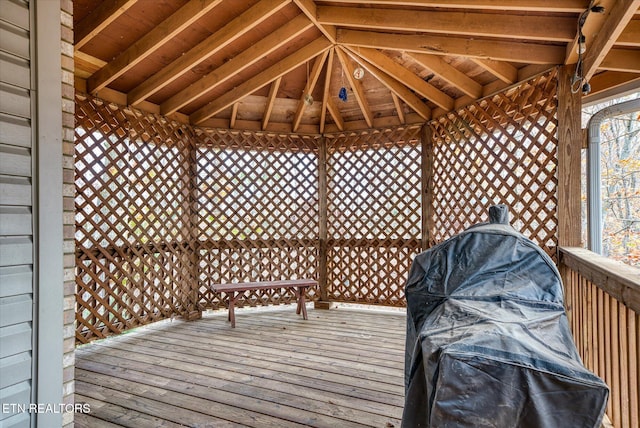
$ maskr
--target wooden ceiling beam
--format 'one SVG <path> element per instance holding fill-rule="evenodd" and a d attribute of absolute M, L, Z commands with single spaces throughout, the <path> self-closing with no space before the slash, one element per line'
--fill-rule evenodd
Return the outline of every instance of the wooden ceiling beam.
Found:
<path fill-rule="evenodd" d="M 556 66 L 535 64 L 531 64 L 518 70 L 518 74 L 516 82 L 522 82 L 547 71 Z M 498 79 L 483 86 L 483 98 L 493 96 L 505 90 L 514 84 L 508 84 Z M 463 96 L 456 99 L 454 109 L 455 110 L 465 107 L 477 101 L 477 100 L 468 96 Z M 448 113 L 448 111 L 440 108 L 432 110 L 432 115 L 434 119 Z"/>
<path fill-rule="evenodd" d="M 317 55 L 330 48 L 332 44 L 324 37 L 320 37 L 302 48 L 273 65 L 264 70 L 257 75 L 219 97 L 190 115 L 190 122 L 195 125 L 199 125 L 210 117 L 218 113 L 231 105 L 235 102 L 252 93 L 270 83 Z"/>
<path fill-rule="evenodd" d="M 412 109 L 425 120 L 431 120 L 431 109 L 418 97 L 406 87 L 390 76 L 385 74 L 382 70 L 376 69 L 378 70 L 368 69 L 373 74 L 394 94 L 401 99 Z M 404 114 L 402 114 L 401 122 L 404 122 Z M 374 65 L 373 68 L 377 68 Z"/>
<path fill-rule="evenodd" d="M 472 61 L 488 71 L 502 81 L 508 84 L 512 84 L 516 82 L 518 78 L 518 71 L 515 67 L 508 63 L 490 60 L 486 60 L 482 59 L 472 58 Z"/>
<path fill-rule="evenodd" d="M 509 0 L 332 0 L 332 3 L 339 3 L 377 5 L 403 6 L 416 7 L 433 7 L 454 8 L 473 9 L 496 10 L 550 12 L 579 13 L 583 11 L 585 7 L 585 0 L 558 0 L 551 2 L 547 0 L 521 0 L 517 1 Z"/>
<path fill-rule="evenodd" d="M 592 45 L 598 33 L 604 24 L 606 18 L 606 14 L 593 13 L 589 12 L 586 16 L 582 31 L 585 37 L 585 44 L 587 47 Z M 578 60 L 578 34 L 577 27 L 579 18 L 576 18 L 576 33 L 574 38 L 571 42 L 567 44 L 566 51 L 566 58 L 563 64 L 575 64 Z M 597 5 L 607 8 L 611 7 L 612 3 L 617 0 L 599 0 Z M 587 3 L 581 12 L 581 15 L 589 5 Z"/>
<path fill-rule="evenodd" d="M 348 131 L 361 131 L 367 129 L 367 123 L 363 120 L 355 120 L 351 121 L 345 122 L 342 130 L 339 130 L 334 124 L 328 124 L 325 130 L 325 134 Z M 380 129 L 401 125 L 397 117 L 393 116 L 374 117 L 373 129 Z M 421 126 L 424 125 L 424 119 L 416 113 L 411 113 L 406 116 L 406 125 L 411 125 L 416 124 Z"/>
<path fill-rule="evenodd" d="M 293 0 L 294 2 L 300 9 L 313 23 L 324 35 L 330 41 L 335 44 L 336 42 L 336 34 L 337 30 L 335 26 L 331 25 L 323 25 L 318 22 L 317 17 L 317 6 L 313 0 Z"/>
<path fill-rule="evenodd" d="M 130 8 L 137 3 L 138 0 L 105 0 L 100 3 L 98 7 L 74 26 L 74 48 L 77 52 L 80 49 L 98 34 L 104 30 L 109 25 L 115 21 Z"/>
<path fill-rule="evenodd" d="M 325 79 L 323 90 L 323 94 L 321 111 L 319 127 L 319 132 L 323 134 L 326 120 L 326 114 L 328 110 L 328 105 L 331 100 L 330 86 L 332 74 L 334 57 L 334 52 L 335 48 L 328 49 L 328 54 L 326 70 Z M 340 116 L 338 111 L 338 120 L 334 119 L 336 123 L 342 122 L 342 118 Z M 333 113 L 329 112 L 332 116 L 333 118 Z"/>
<path fill-rule="evenodd" d="M 332 117 L 335 123 L 337 128 L 341 131 L 345 129 L 345 124 L 339 109 L 332 97 L 327 97 L 327 109 Z"/>
<path fill-rule="evenodd" d="M 400 98 L 411 108 L 425 120 L 431 119 L 431 109 L 403 83 L 392 76 L 386 73 L 387 69 L 380 65 L 372 62 L 365 56 L 362 55 L 362 51 L 356 52 L 351 49 L 351 55 L 365 68 L 390 90 L 392 94 L 396 95 Z M 395 108 L 399 108 L 397 104 Z"/>
<path fill-rule="evenodd" d="M 88 78 L 88 90 L 94 94 L 103 88 L 152 54 L 159 48 L 222 2 L 222 0 L 192 0 L 138 40 L 105 66 Z"/>
<path fill-rule="evenodd" d="M 447 55 L 535 64 L 561 64 L 565 57 L 565 47 L 533 43 L 524 43 L 509 41 L 494 41 L 434 35 L 423 35 L 391 34 L 382 32 L 340 29 L 337 36 L 338 43 L 343 45 L 395 50 L 440 55 Z"/>
<path fill-rule="evenodd" d="M 288 4 L 290 0 L 262 0 L 230 22 L 222 28 L 194 47 L 157 73 L 151 76 L 140 85 L 132 90 L 127 97 L 129 105 L 135 105 L 172 82 L 199 64 L 212 56 L 217 52 L 268 18 Z"/>
<path fill-rule="evenodd" d="M 449 109 L 453 108 L 454 102 L 452 98 L 443 92 L 426 82 L 419 76 L 382 53 L 374 49 L 365 48 L 356 50 L 358 55 L 370 62 L 378 68 L 404 85 L 439 106 L 445 109 Z"/>
<path fill-rule="evenodd" d="M 98 70 L 108 64 L 104 61 L 80 51 L 74 51 L 74 64 L 75 68 L 74 73 L 76 77 L 80 77 L 86 80 L 89 77 Z"/>
<path fill-rule="evenodd" d="M 416 53 L 409 53 L 409 55 L 420 64 L 430 70 L 440 78 L 446 81 L 454 86 L 462 92 L 471 97 L 476 99 L 482 97 L 483 89 L 481 85 L 445 61 L 440 56 Z"/>
<path fill-rule="evenodd" d="M 589 46 L 585 55 L 583 68 L 584 72 L 583 77 L 587 81 L 593 76 L 604 60 L 622 32 L 637 11 L 640 6 L 640 0 L 616 0 L 612 6 L 605 10 L 606 19 L 596 38 L 591 46 Z"/>
<path fill-rule="evenodd" d="M 231 129 L 235 128 L 237 117 L 239 102 L 237 102 L 233 104 L 231 114 L 229 125 L 230 129 Z"/>
<path fill-rule="evenodd" d="M 394 9 L 382 9 L 332 6 L 317 6 L 317 19 L 320 24 L 360 28 L 369 28 L 399 31 L 413 31 L 433 33 L 440 33 L 516 39 L 568 42 L 574 39 L 576 25 L 575 18 L 569 17 L 520 15 L 506 14 L 487 14 L 468 12 L 413 11 Z"/>
<path fill-rule="evenodd" d="M 277 98 L 277 94 L 282 78 L 283 77 L 278 77 L 271 85 L 267 100 L 267 102 L 263 116 L 262 124 L 261 129 L 264 130 L 267 128 L 276 98 Z"/>
<path fill-rule="evenodd" d="M 307 73 L 307 82 L 302 92 L 295 115 L 294 115 L 292 128 L 295 133 L 299 126 L 306 107 L 307 105 L 305 99 L 306 94 L 311 94 L 314 90 L 323 68 L 323 67 L 328 55 L 328 51 L 325 51 L 317 58 L 309 75 Z"/>
<path fill-rule="evenodd" d="M 608 54 L 604 59 L 600 65 L 600 68 L 612 71 L 635 73 L 640 73 L 640 50 L 632 49 L 619 49 L 615 48 L 610 50 Z"/>
<path fill-rule="evenodd" d="M 314 25 L 303 15 L 299 15 L 262 39 L 189 86 L 169 98 L 161 104 L 161 111 L 163 115 L 171 114 L 202 96 L 263 58 L 293 40 Z"/>
<path fill-rule="evenodd" d="M 353 78 L 353 74 L 354 68 L 351 63 L 347 54 L 343 49 L 338 47 L 336 51 L 339 61 L 340 61 L 347 79 L 352 89 L 358 104 L 363 114 L 365 120 L 369 127 L 373 127 L 373 116 L 366 99 L 361 81 Z"/>
<path fill-rule="evenodd" d="M 394 106 L 396 110 L 396 113 L 401 124 L 405 124 L 406 122 L 404 111 L 402 107 L 400 98 L 398 97 L 396 93 L 392 91 L 391 93 Z"/>

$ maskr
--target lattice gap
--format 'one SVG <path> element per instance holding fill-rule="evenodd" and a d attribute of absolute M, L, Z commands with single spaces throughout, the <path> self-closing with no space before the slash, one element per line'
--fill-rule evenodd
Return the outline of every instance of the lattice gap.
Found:
<path fill-rule="evenodd" d="M 431 122 L 432 143 L 422 142 L 419 126 L 315 136 L 197 129 L 79 94 L 76 99 L 76 175 L 77 341 L 84 342 L 157 320 L 222 307 L 228 304 L 209 290 L 212 283 L 320 277 L 320 268 L 326 269 L 326 289 L 329 300 L 395 306 L 404 306 L 404 283 L 413 257 L 423 248 L 423 236 L 429 236 L 431 246 L 486 218 L 489 205 L 506 202 L 511 208 L 513 225 L 555 257 L 557 238 L 557 122 L 555 114 L 555 71 L 535 78 L 513 90 L 480 101 Z M 239 303 L 249 306 L 290 303 L 296 298 L 285 290 L 247 292 Z M 423 208 L 423 160 L 432 159 L 432 206 Z M 320 214 L 320 163 L 326 157 L 326 217 Z M 320 253 L 320 221 L 326 221 L 326 252 Z M 308 299 L 319 299 L 319 290 L 309 290 Z M 431 231 L 422 231 L 423 224 L 432 224 Z M 422 219 L 425 209 L 433 217 Z"/>

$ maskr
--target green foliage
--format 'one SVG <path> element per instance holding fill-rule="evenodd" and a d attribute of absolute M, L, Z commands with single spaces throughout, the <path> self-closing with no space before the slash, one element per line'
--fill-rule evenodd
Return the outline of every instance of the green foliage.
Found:
<path fill-rule="evenodd" d="M 632 265 L 640 266 L 640 112 L 618 116 L 604 121 L 601 126 L 601 157 L 603 212 L 603 249 L 605 255 Z M 589 117 L 606 106 L 615 104 L 626 100 L 622 99 L 590 107 L 583 112 Z M 640 92 L 626 98 L 631 99 L 639 97 Z"/>

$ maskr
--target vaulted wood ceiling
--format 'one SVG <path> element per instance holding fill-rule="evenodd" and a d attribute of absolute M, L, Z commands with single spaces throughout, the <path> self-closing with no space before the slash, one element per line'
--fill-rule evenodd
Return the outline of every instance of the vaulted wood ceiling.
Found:
<path fill-rule="evenodd" d="M 242 129 L 320 133 L 423 122 L 509 86 L 556 65 L 577 64 L 578 23 L 582 15 L 586 49 L 580 67 L 594 94 L 617 88 L 640 87 L 640 0 L 365 0 L 74 0 L 74 27 L 76 88 L 106 99 L 161 114 L 195 125 Z M 604 6 L 604 13 L 586 12 L 592 5 Z M 354 70 L 364 69 L 364 76 L 356 80 Z M 341 88 L 346 89 L 346 100 L 340 96 Z"/>

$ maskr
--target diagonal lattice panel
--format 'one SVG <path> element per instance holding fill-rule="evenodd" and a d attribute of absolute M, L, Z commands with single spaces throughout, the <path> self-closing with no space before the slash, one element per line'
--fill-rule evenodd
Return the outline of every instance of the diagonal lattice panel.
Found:
<path fill-rule="evenodd" d="M 76 98 L 76 228 L 77 340 L 84 342 L 177 314 L 186 314 L 196 302 L 190 290 L 194 289 L 193 268 L 195 264 L 191 248 L 189 206 L 192 202 L 192 190 L 189 186 L 190 159 L 193 152 L 186 134 L 189 129 L 156 116 L 138 113 L 79 94 Z"/>
<path fill-rule="evenodd" d="M 431 245 L 443 241 L 473 224 L 487 220 L 488 206 L 502 202 L 510 207 L 513 227 L 532 239 L 554 258 L 557 241 L 557 121 L 555 115 L 555 70 L 537 77 L 506 93 L 502 93 L 446 115 L 432 123 L 433 141 L 433 229 Z"/>
<path fill-rule="evenodd" d="M 218 307 L 219 297 L 210 292 L 210 285 L 216 283 L 317 277 L 318 251 L 318 173 L 317 138 L 312 137 L 218 130 L 210 130 L 201 134 L 196 154 L 197 176 L 197 195 L 200 295 L 202 307 Z M 267 291 L 245 292 L 246 304 L 253 304 L 289 302 L 294 295 L 289 292 L 272 295 Z M 310 298 L 317 291 L 311 289 Z"/>
<path fill-rule="evenodd" d="M 331 300 L 400 306 L 404 305 L 403 287 L 412 258 L 420 250 L 421 226 L 421 153 L 419 136 L 420 126 L 368 132 L 327 136 L 327 173 L 328 249 L 327 272 L 328 293 Z"/>
<path fill-rule="evenodd" d="M 192 189 L 190 184 L 191 170 L 190 161 L 193 151 L 190 140 L 186 137 L 190 132 L 186 127 L 167 123 L 155 116 L 138 114 L 132 124 L 129 148 L 131 161 L 129 194 L 130 198 L 129 210 L 131 219 L 129 223 L 131 231 L 129 240 L 133 251 L 137 256 L 136 267 L 145 274 L 133 277 L 143 286 L 148 286 L 151 292 L 149 303 L 158 308 L 173 308 L 181 306 L 193 287 L 193 275 L 194 261 L 192 256 L 190 207 Z"/>

